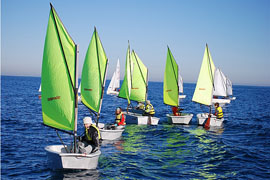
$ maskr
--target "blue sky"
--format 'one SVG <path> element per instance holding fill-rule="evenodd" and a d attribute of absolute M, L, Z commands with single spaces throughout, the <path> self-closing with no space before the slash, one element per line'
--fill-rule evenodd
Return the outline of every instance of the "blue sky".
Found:
<path fill-rule="evenodd" d="M 121 75 L 123 79 L 124 73 L 125 58 L 128 42 L 130 41 L 131 48 L 135 50 L 144 63 L 149 69 L 149 75 L 150 81 L 163 81 L 167 49 L 168 44 L 179 66 L 184 82 L 196 82 L 200 68 L 206 43 L 208 43 L 212 57 L 216 67 L 220 67 L 225 74 L 231 79 L 234 84 L 253 85 L 270 85 L 270 0 L 175 0 L 165 1 L 151 0 L 121 1 L 83 0 L 79 1 L 63 0 L 42 1 L 32 0 L 1 0 L 1 75 L 40 76 L 44 43 L 50 8 L 49 1 L 53 4 L 57 12 L 72 38 L 79 46 L 79 74 L 80 76 L 85 55 L 95 26 L 96 26 L 106 53 L 110 61 L 107 79 L 110 79 L 115 68 L 117 60 L 120 57 Z"/>

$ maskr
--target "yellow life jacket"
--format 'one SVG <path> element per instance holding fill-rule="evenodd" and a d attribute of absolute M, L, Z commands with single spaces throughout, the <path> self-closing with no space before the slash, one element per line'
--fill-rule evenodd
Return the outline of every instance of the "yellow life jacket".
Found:
<path fill-rule="evenodd" d="M 145 107 L 144 104 L 140 104 L 138 107 L 138 109 L 143 110 L 144 110 Z"/>
<path fill-rule="evenodd" d="M 217 118 L 219 119 L 223 118 L 223 112 L 221 107 L 218 107 L 217 110 Z"/>
<path fill-rule="evenodd" d="M 87 138 L 88 141 L 92 141 L 92 139 L 89 133 L 88 134 L 88 129 L 85 128 L 85 134 Z M 97 130 L 98 134 L 98 138 L 101 139 L 100 132 L 98 128 L 94 125 L 92 124 L 89 128 L 92 126 L 93 127 Z"/>
<path fill-rule="evenodd" d="M 145 110 L 145 112 L 151 114 L 149 115 L 154 115 L 155 113 L 155 112 L 154 108 L 152 104 L 147 104 Z M 151 106 L 151 110 L 150 108 Z"/>
<path fill-rule="evenodd" d="M 123 115 L 122 111 L 120 114 L 116 115 L 115 121 L 117 124 L 120 123 L 120 122 L 122 118 L 122 113 Z"/>

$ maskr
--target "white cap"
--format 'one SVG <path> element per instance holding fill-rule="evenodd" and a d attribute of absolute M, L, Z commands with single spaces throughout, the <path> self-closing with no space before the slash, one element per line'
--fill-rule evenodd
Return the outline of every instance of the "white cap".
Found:
<path fill-rule="evenodd" d="M 83 120 L 84 124 L 92 124 L 92 118 L 90 117 L 85 117 Z"/>
<path fill-rule="evenodd" d="M 150 100 L 146 100 L 146 103 L 149 104 L 150 104 Z"/>
<path fill-rule="evenodd" d="M 119 107 L 115 110 L 120 111 L 121 109 Z"/>

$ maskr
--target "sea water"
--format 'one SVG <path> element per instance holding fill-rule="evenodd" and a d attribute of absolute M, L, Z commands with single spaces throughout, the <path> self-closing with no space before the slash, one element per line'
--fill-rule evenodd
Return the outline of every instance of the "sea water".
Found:
<path fill-rule="evenodd" d="M 236 99 L 223 108 L 225 121 L 222 129 L 206 130 L 196 124 L 196 113 L 209 112 L 207 108 L 191 101 L 196 84 L 184 84 L 184 93 L 188 96 L 179 103 L 185 112 L 194 114 L 191 125 L 171 125 L 167 123 L 166 114 L 171 112 L 170 108 L 163 103 L 163 82 L 149 82 L 149 89 L 148 98 L 154 106 L 156 111 L 156 116 L 160 118 L 159 126 L 133 125 L 127 125 L 121 139 L 110 142 L 102 142 L 101 153 L 97 170 L 71 171 L 53 171 L 48 167 L 46 154 L 44 147 L 48 145 L 61 144 L 54 130 L 42 125 L 42 113 L 41 102 L 38 98 L 38 91 L 41 79 L 33 77 L 15 77 L 1 76 L 1 179 L 8 179 L 257 179 L 270 179 L 270 173 L 270 87 L 233 86 Z M 126 108 L 127 100 L 104 94 L 100 122 L 105 123 L 114 123 L 114 112 L 117 107 Z M 79 104 L 78 125 L 79 135 L 83 132 L 82 118 L 90 115 L 87 108 Z M 69 145 L 72 141 L 72 137 L 64 133 L 60 133 L 65 143 Z M 106 86 L 110 83 L 106 81 Z"/>

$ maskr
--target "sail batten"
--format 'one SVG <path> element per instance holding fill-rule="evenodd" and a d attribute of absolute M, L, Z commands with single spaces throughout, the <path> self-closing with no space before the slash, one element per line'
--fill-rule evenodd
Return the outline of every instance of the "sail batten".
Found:
<path fill-rule="evenodd" d="M 42 104 L 43 123 L 48 126 L 59 129 L 66 130 L 74 130 L 75 126 L 75 121 L 76 115 L 75 111 L 76 83 L 76 57 L 77 52 L 76 49 L 76 45 L 68 33 L 63 24 L 52 5 L 51 7 L 47 29 L 43 54 L 41 86 Z"/>
<path fill-rule="evenodd" d="M 202 63 L 196 86 L 195 91 L 193 95 L 192 101 L 209 106 L 212 104 L 212 100 L 214 84 L 214 77 L 213 77 L 215 70 L 215 66 L 212 60 L 212 58 L 209 50 L 207 44 L 206 46 Z"/>

